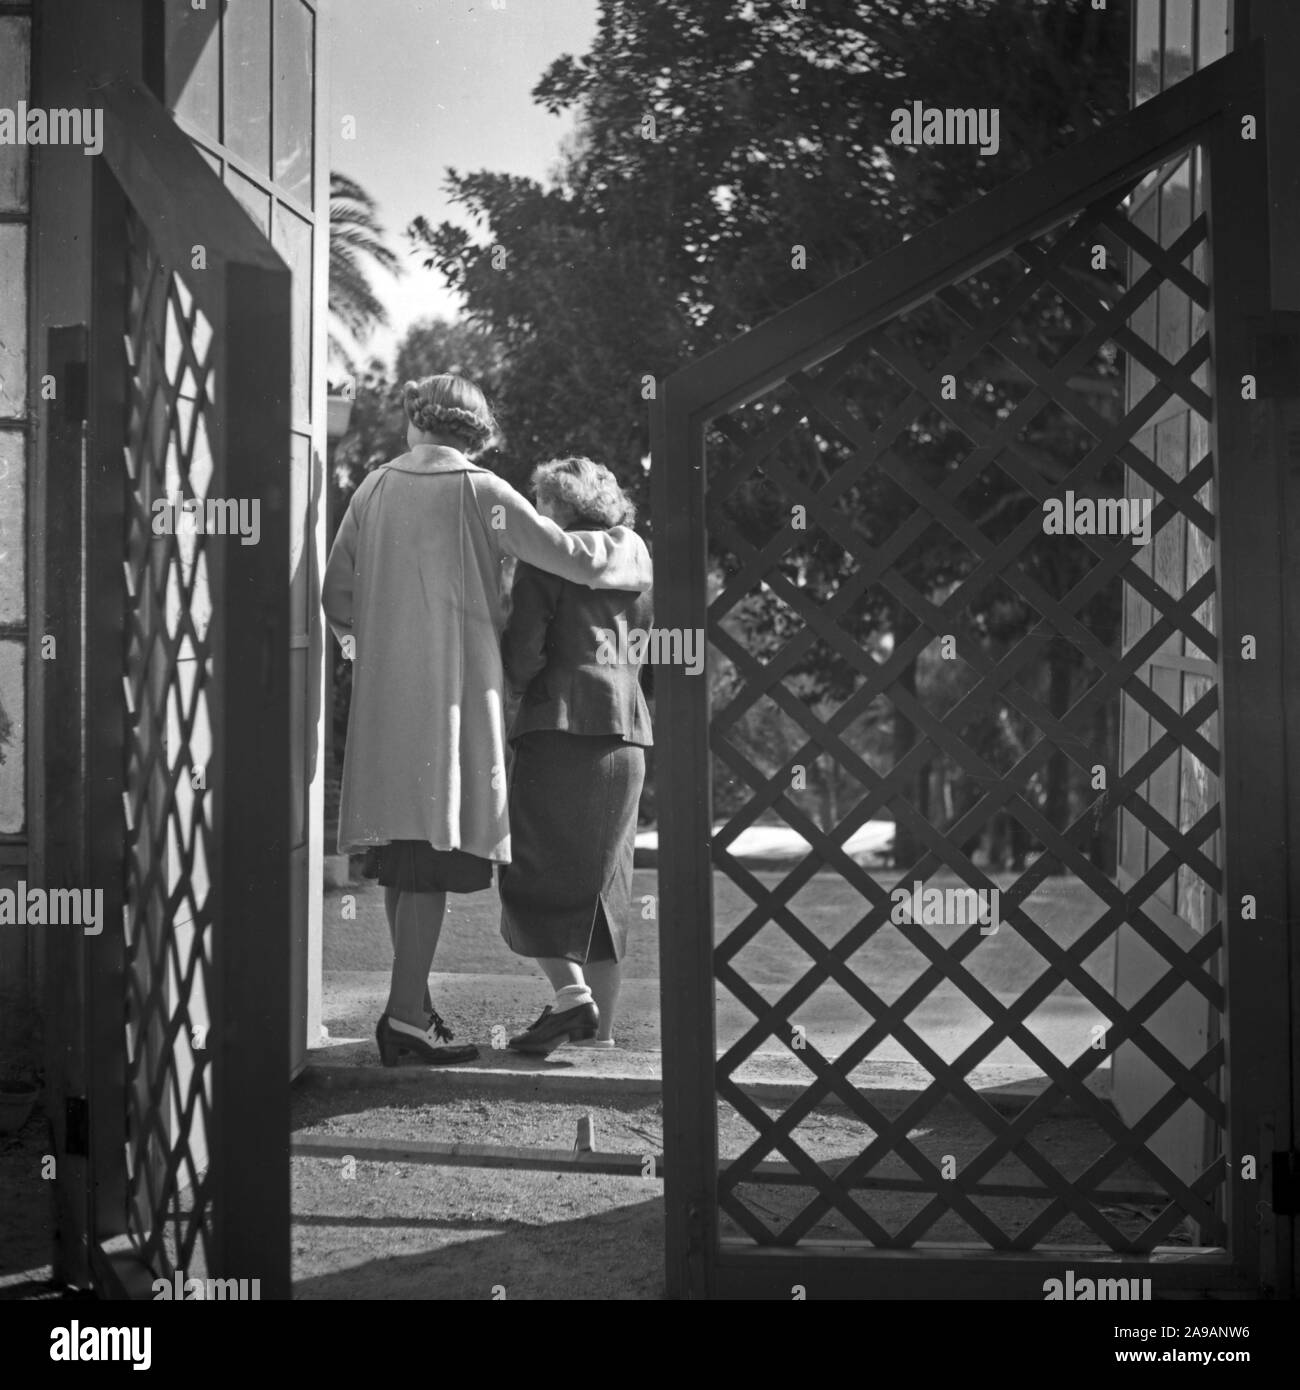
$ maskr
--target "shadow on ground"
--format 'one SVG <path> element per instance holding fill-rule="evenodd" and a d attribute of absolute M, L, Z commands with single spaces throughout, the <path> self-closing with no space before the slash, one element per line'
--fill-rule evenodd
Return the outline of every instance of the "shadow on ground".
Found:
<path fill-rule="evenodd" d="M 491 1299 L 499 1286 L 508 1299 L 656 1299 L 664 1296 L 662 1177 L 627 1177 L 578 1171 L 550 1172 L 300 1156 L 292 1159 L 293 1271 L 295 1298 Z M 436 1071 L 428 1074 L 428 1085 L 294 1086 L 292 1104 L 293 1136 L 343 1136 L 369 1142 L 417 1140 L 571 1150 L 584 1115 L 593 1123 L 595 1149 L 655 1155 L 662 1151 L 662 1112 L 658 1097 L 603 1098 L 602 1103 L 538 1101 L 529 1094 L 488 1093 L 447 1083 Z"/>
<path fill-rule="evenodd" d="M 662 1178 L 424 1164 L 412 1159 L 411 1141 L 571 1150 L 581 1116 L 593 1124 L 595 1150 L 643 1157 L 663 1153 L 663 1114 L 659 1096 L 606 1094 L 564 1100 L 523 1079 L 513 1088 L 476 1089 L 471 1080 L 426 1072 L 425 1078 L 300 1086 L 294 1090 L 294 1134 L 336 1136 L 367 1145 L 393 1140 L 393 1162 L 295 1156 L 293 1204 L 295 1297 L 491 1298 L 497 1286 L 510 1298 L 663 1298 Z M 743 1228 L 724 1216 L 722 1233 L 744 1239 L 777 1237 L 805 1209 L 813 1240 L 996 1244 L 1030 1235 L 1038 1247 L 1099 1245 L 1096 1234 L 1075 1210 L 1074 1189 L 1089 1191 L 1118 1240 L 1141 1247 L 1167 1203 L 1140 1166 L 1111 1151 L 1111 1136 L 1092 1118 L 1043 1115 L 1033 1129 L 1031 1153 L 1011 1118 L 989 1113 L 981 1121 L 950 1099 L 927 1105 L 915 1091 L 873 1090 L 864 1096 L 876 1118 L 876 1128 L 839 1106 L 822 1105 L 789 1124 L 789 1138 L 829 1177 L 873 1144 L 879 1127 L 899 1127 L 891 1148 L 872 1162 L 864 1184 L 823 1203 L 810 1185 L 759 1183 L 749 1166 L 739 1175 L 728 1210 L 741 1216 Z M 789 1101 L 759 1100 L 741 1114 L 726 1104 L 718 1109 L 718 1144 L 722 1162 L 774 1158 L 775 1129 L 761 1140 L 753 1123 L 779 1127 Z M 955 1174 L 984 1169 L 975 1200 L 961 1195 L 962 1183 L 939 1198 L 915 1179 L 950 1166 Z M 1165 1244 L 1188 1244 L 1192 1234 L 1185 1224 L 1162 1235 Z M 1000 1134 L 1002 1157 L 981 1155 Z"/>
<path fill-rule="evenodd" d="M 443 1235 L 435 1247 L 411 1254 L 379 1254 L 345 1268 L 295 1280 L 295 1299 L 375 1299 L 636 1300 L 663 1298 L 663 1203 L 659 1195 L 629 1205 L 547 1225 L 479 1218 L 470 1236 L 445 1216 L 416 1219 L 413 1226 L 427 1238 Z M 412 1218 L 383 1216 L 374 1218 L 320 1218 L 342 1236 L 392 1238 L 399 1227 L 412 1228 Z M 318 1218 L 295 1217 L 295 1238 Z M 565 1175 L 529 1175 L 554 1179 Z"/>

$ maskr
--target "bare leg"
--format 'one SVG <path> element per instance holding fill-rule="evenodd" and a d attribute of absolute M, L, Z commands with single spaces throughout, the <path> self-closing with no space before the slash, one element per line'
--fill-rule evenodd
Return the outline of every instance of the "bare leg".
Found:
<path fill-rule="evenodd" d="M 390 916 L 394 945 L 394 958 L 387 1011 L 390 1017 L 423 1030 L 428 1026 L 432 1009 L 428 1004 L 428 978 L 445 914 L 446 894 L 439 892 L 408 892 L 389 889 L 396 897 Z"/>
<path fill-rule="evenodd" d="M 599 1042 L 612 1040 L 615 1011 L 621 987 L 621 964 L 616 960 L 587 961 L 583 969 L 599 1013 L 599 1024 L 596 1038 Z"/>
<path fill-rule="evenodd" d="M 385 907 L 390 933 L 390 940 L 396 953 L 396 916 L 397 904 L 401 890 L 393 886 L 385 886 Z M 423 1000 L 423 1005 L 426 1023 L 432 1015 L 433 1007 L 426 975 Z"/>
<path fill-rule="evenodd" d="M 557 958 L 538 958 L 537 963 L 556 992 L 563 988 L 570 987 L 582 988 L 586 984 L 582 966 L 576 962 Z"/>

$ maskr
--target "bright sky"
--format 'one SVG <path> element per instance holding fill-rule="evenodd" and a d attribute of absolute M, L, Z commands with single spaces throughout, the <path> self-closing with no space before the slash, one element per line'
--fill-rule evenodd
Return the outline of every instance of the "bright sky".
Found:
<path fill-rule="evenodd" d="M 327 133 L 329 166 L 356 179 L 376 198 L 390 244 L 404 261 L 410 255 L 403 229 L 420 213 L 433 224 L 450 219 L 472 228 L 463 211 L 448 202 L 442 185 L 448 165 L 463 173 L 482 169 L 543 179 L 557 157 L 561 140 L 572 128 L 571 117 L 553 117 L 531 101 L 530 92 L 550 62 L 563 53 L 584 54 L 596 31 L 597 0 L 337 0 L 323 9 L 331 25 L 330 104 L 332 119 Z M 389 359 L 402 333 L 413 320 L 433 315 L 456 318 L 459 304 L 439 275 L 409 258 L 410 271 L 398 281 L 378 271 L 371 281 L 393 320 L 391 331 L 375 333 L 366 350 Z M 340 138 L 346 116 L 355 119 L 356 139 Z"/>

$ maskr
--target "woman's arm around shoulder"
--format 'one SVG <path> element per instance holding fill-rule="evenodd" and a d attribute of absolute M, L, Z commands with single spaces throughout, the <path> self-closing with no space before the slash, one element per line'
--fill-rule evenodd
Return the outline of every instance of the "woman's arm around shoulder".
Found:
<path fill-rule="evenodd" d="M 654 569 L 645 542 L 631 529 L 619 526 L 608 531 L 565 531 L 541 514 L 521 495 L 496 475 L 487 472 L 471 474 L 475 495 L 487 525 L 502 551 L 545 571 L 590 588 L 641 591 L 651 587 Z"/>

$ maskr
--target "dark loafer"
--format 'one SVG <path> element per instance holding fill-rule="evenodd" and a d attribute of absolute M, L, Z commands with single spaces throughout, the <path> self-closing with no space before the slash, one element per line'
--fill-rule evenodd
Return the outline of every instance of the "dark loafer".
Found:
<path fill-rule="evenodd" d="M 424 1065 L 450 1065 L 476 1060 L 480 1054 L 474 1045 L 450 1046 L 434 1046 L 424 1039 L 397 1030 L 392 1027 L 387 1015 L 382 1014 L 376 1028 L 376 1036 L 382 1063 L 386 1068 L 396 1066 L 403 1055 L 412 1055 Z M 430 1031 L 438 1038 L 454 1036 L 435 1012 Z"/>
<path fill-rule="evenodd" d="M 508 1047 L 522 1053 L 544 1056 L 564 1042 L 595 1037 L 599 1021 L 599 1013 L 595 1003 L 586 1003 L 557 1014 L 549 1004 L 530 1028 L 509 1040 Z"/>

